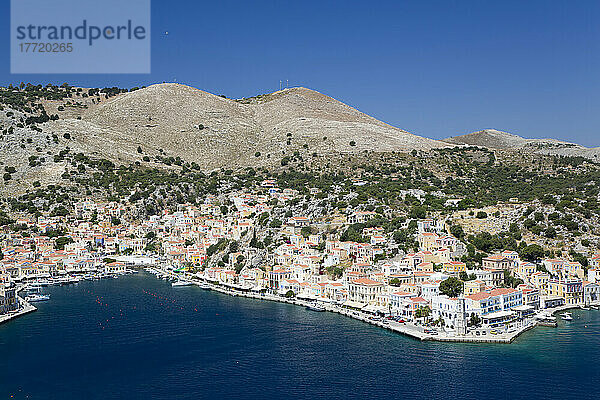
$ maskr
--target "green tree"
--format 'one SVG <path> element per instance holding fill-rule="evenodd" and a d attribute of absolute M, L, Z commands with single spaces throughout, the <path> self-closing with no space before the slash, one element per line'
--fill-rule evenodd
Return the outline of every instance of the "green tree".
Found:
<path fill-rule="evenodd" d="M 545 236 L 549 238 L 556 238 L 557 233 L 555 228 L 551 226 L 549 226 L 544 232 Z"/>
<path fill-rule="evenodd" d="M 521 259 L 532 262 L 542 258 L 545 254 L 543 249 L 540 245 L 536 244 L 531 244 L 524 247 L 519 251 L 519 255 Z"/>
<path fill-rule="evenodd" d="M 66 245 L 72 243 L 73 243 L 73 239 L 71 237 L 63 236 L 64 237 L 60 237 L 55 240 L 55 248 L 58 250 L 64 250 L 65 246 Z"/>
<path fill-rule="evenodd" d="M 468 324 L 471 326 L 478 326 L 481 322 L 481 318 L 476 313 L 472 313 L 469 320 Z"/>
<path fill-rule="evenodd" d="M 427 306 L 423 307 L 419 307 L 415 312 L 415 318 L 425 318 L 429 316 L 431 312 L 431 309 Z"/>
<path fill-rule="evenodd" d="M 409 218 L 416 219 L 422 219 L 426 218 L 427 210 L 425 206 L 418 205 L 420 206 L 415 206 L 411 209 L 409 214 Z"/>
<path fill-rule="evenodd" d="M 450 234 L 459 239 L 462 239 L 464 236 L 464 231 L 461 225 L 452 225 L 450 228 Z"/>
<path fill-rule="evenodd" d="M 306 226 L 301 228 L 301 234 L 304 238 L 308 238 L 312 233 L 312 229 L 310 226 Z"/>
<path fill-rule="evenodd" d="M 439 288 L 440 294 L 445 295 L 452 298 L 457 297 L 462 293 L 463 289 L 463 282 L 455 277 L 451 277 L 441 282 Z"/>

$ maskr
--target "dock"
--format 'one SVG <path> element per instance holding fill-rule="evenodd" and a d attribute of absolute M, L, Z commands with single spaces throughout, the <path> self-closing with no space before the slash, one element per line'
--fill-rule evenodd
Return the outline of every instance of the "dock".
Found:
<path fill-rule="evenodd" d="M 421 341 L 455 342 L 478 343 L 511 343 L 521 334 L 537 326 L 537 321 L 532 320 L 526 321 L 523 325 L 511 332 L 499 332 L 495 335 L 489 335 L 477 336 L 473 332 L 469 332 L 465 335 L 461 336 L 457 335 L 450 335 L 442 331 L 435 335 L 425 332 L 425 328 L 411 323 L 401 323 L 391 320 L 382 320 L 372 319 L 370 315 L 362 312 L 349 309 L 336 305 L 326 304 L 324 306 L 326 311 L 332 312 L 392 331 Z M 310 303 L 306 301 L 294 298 L 286 298 L 265 293 L 257 293 L 236 291 L 211 283 L 198 282 L 195 278 L 193 281 L 195 285 L 208 284 L 210 289 L 220 293 L 237 297 L 251 298 L 260 300 L 273 301 L 307 307 Z"/>
<path fill-rule="evenodd" d="M 1 324 L 24 315 L 33 312 L 38 309 L 23 299 L 18 297 L 19 304 L 23 305 L 20 309 L 14 312 L 8 313 L 0 316 L 0 324 Z"/>

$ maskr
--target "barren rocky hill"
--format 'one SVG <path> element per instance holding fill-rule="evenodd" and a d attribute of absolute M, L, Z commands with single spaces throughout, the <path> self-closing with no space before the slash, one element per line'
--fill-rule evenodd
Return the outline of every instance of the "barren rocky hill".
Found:
<path fill-rule="evenodd" d="M 63 174 L 73 172 L 60 153 L 81 154 L 91 157 L 107 159 L 117 164 L 139 163 L 143 165 L 164 168 L 174 164 L 195 163 L 204 170 L 250 166 L 281 166 L 282 159 L 295 156 L 310 162 L 314 155 L 338 155 L 342 153 L 352 153 L 424 150 L 452 145 L 417 136 L 384 123 L 330 97 L 306 88 L 293 88 L 245 99 L 234 100 L 211 94 L 185 85 L 166 83 L 129 91 L 122 91 L 116 88 L 94 89 L 54 87 L 49 98 L 38 98 L 37 108 L 56 118 L 36 123 L 25 122 L 28 117 L 37 117 L 40 111 L 26 109 L 32 101 L 18 102 L 29 92 L 5 88 L 2 94 L 13 103 L 0 103 L 0 130 L 5 133 L 0 137 L 0 165 L 14 170 L 1 186 L 0 191 L 9 192 L 31 188 L 33 182 L 38 181 L 43 185 L 64 183 Z M 46 93 L 40 85 L 36 93 Z"/>
<path fill-rule="evenodd" d="M 486 147 L 492 149 L 511 150 L 520 151 L 525 150 L 541 154 L 564 156 L 578 156 L 587 158 L 596 161 L 600 160 L 600 148 L 589 148 L 576 144 L 553 139 L 528 139 L 509 133 L 491 129 L 487 129 L 465 135 L 448 138 L 443 141 L 454 144 L 462 144 Z"/>
<path fill-rule="evenodd" d="M 268 96 L 261 102 L 251 106 L 256 121 L 274 140 L 284 136 L 288 133 L 292 133 L 292 142 L 304 144 L 308 142 L 310 147 L 316 151 L 351 151 L 374 150 L 381 151 L 427 149 L 445 146 L 443 144 L 433 140 L 417 136 L 384 123 L 332 98 L 312 90 L 300 87 L 283 90 Z"/>
<path fill-rule="evenodd" d="M 164 168 L 193 162 L 204 170 L 250 166 L 282 166 L 282 159 L 291 157 L 310 162 L 315 155 L 331 157 L 346 153 L 363 154 L 367 151 L 383 153 L 393 151 L 406 152 L 459 145 L 475 145 L 496 149 L 521 151 L 525 149 L 533 153 L 569 156 L 580 156 L 599 161 L 600 148 L 590 149 L 579 145 L 548 139 L 526 139 L 501 131 L 487 130 L 439 141 L 417 136 L 382 122 L 330 97 L 310 89 L 298 87 L 249 98 L 234 100 L 211 94 L 185 85 L 165 83 L 130 91 L 113 88 L 100 89 L 54 88 L 49 98 L 41 99 L 34 109 L 27 111 L 27 102 L 16 101 L 26 92 L 6 88 L 2 93 L 11 103 L 0 104 L 0 148 L 2 152 L 0 165 L 11 176 L 3 180 L 0 191 L 13 191 L 18 182 L 22 188 L 31 188 L 32 182 L 39 181 L 42 185 L 65 182 L 60 176 L 71 174 L 74 166 L 64 162 L 64 152 L 106 159 L 118 164 L 138 163 L 142 165 Z M 55 117 L 46 121 L 31 123 L 26 119 L 39 116 L 39 109 Z"/>
<path fill-rule="evenodd" d="M 187 161 L 194 162 L 206 169 L 252 165 L 266 165 L 278 162 L 282 156 L 298 151 L 304 153 L 374 150 L 381 151 L 423 149 L 448 146 L 443 143 L 420 137 L 381 122 L 329 97 L 305 88 L 288 89 L 252 100 L 234 101 L 179 84 L 159 84 L 118 96 L 85 110 L 80 115 L 81 119 L 63 118 L 49 123 L 49 128 L 60 133 L 68 132 L 84 147 L 89 147 L 98 153 L 115 152 L 118 158 L 125 159 L 136 153 L 137 146 L 141 146 L 146 154 L 158 154 L 161 149 L 165 154 L 179 156 Z"/>

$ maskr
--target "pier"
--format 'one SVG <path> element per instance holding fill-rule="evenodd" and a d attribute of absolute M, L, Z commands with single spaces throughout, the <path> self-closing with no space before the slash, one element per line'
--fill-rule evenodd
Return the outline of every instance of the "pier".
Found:
<path fill-rule="evenodd" d="M 38 309 L 20 297 L 18 297 L 18 301 L 21 306 L 18 310 L 0 316 L 0 324 L 19 317 L 37 310 Z"/>

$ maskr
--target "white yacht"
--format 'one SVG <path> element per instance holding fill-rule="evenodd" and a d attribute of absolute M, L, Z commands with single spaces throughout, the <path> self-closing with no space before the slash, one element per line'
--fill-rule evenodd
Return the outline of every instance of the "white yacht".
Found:
<path fill-rule="evenodd" d="M 566 321 L 570 321 L 573 320 L 572 314 L 568 312 L 564 312 L 566 313 L 561 314 L 561 318 Z"/>
<path fill-rule="evenodd" d="M 193 282 L 189 281 L 182 280 L 178 280 L 173 282 L 172 281 L 172 286 L 175 287 L 180 287 L 193 285 Z"/>
<path fill-rule="evenodd" d="M 29 295 L 25 298 L 26 301 L 31 303 L 32 302 L 46 301 L 50 299 L 50 296 L 48 295 L 34 293 Z"/>
<path fill-rule="evenodd" d="M 306 306 L 306 309 L 313 311 L 322 312 L 326 311 L 325 307 L 323 305 L 315 304 L 310 304 Z"/>

